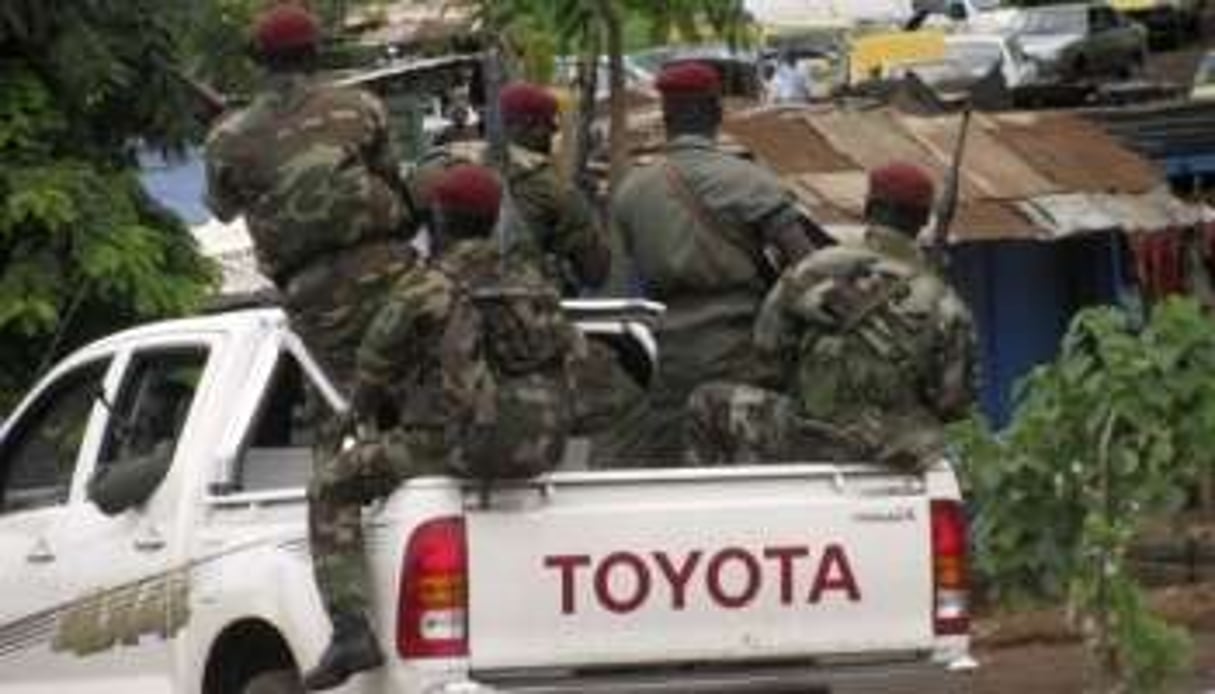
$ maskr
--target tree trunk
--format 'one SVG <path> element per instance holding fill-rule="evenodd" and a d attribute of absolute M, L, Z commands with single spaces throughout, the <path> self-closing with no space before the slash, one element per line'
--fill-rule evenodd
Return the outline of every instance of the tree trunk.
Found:
<path fill-rule="evenodd" d="M 589 34 L 587 43 L 580 57 L 578 69 L 579 86 L 577 116 L 571 169 L 573 182 L 587 190 L 589 177 L 587 171 L 592 148 L 592 129 L 596 116 L 596 97 L 598 89 L 598 67 L 602 51 L 599 31 L 592 29 Z"/>
<path fill-rule="evenodd" d="M 606 48 L 609 60 L 610 104 L 609 146 L 610 156 L 610 186 L 613 191 L 628 166 L 627 111 L 623 54 L 623 28 L 620 14 L 613 0 L 596 0 L 596 7 L 604 26 L 606 37 Z"/>

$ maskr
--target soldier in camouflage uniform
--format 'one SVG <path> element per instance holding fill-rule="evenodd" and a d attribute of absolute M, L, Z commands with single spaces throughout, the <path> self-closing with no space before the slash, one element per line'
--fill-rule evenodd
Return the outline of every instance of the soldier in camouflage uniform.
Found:
<path fill-rule="evenodd" d="M 386 110 L 378 100 L 365 93 L 319 85 L 313 77 L 320 35 L 317 19 L 296 5 L 275 5 L 257 19 L 253 42 L 267 75 L 268 86 L 249 106 L 223 119 L 207 139 L 208 205 L 223 222 L 244 214 L 260 269 L 279 289 L 291 325 L 338 388 L 349 395 L 354 369 L 354 352 L 378 304 L 394 280 L 415 262 L 404 233 L 412 228 L 389 136 Z M 335 625 L 332 643 L 322 658 L 322 668 L 308 674 L 307 683 L 331 679 L 336 669 L 362 669 L 383 661 L 361 609 L 362 598 L 340 588 L 346 581 L 319 555 L 315 564 L 318 586 Z M 310 534 L 315 548 L 324 548 L 326 528 L 347 524 L 351 519 L 334 517 L 335 508 L 312 500 L 309 510 Z M 318 477 L 328 476 L 338 440 L 338 424 L 333 418 L 321 423 L 317 455 Z"/>
<path fill-rule="evenodd" d="M 560 286 L 563 294 L 569 296 L 602 286 L 610 271 L 611 255 L 592 209 L 578 189 L 570 183 L 559 180 L 552 159 L 552 146 L 557 127 L 557 100 L 542 87 L 525 83 L 515 83 L 503 88 L 499 98 L 499 105 L 509 144 L 505 175 L 507 187 L 501 224 L 503 232 L 511 245 L 519 247 L 537 259 L 548 276 Z"/>
<path fill-rule="evenodd" d="M 778 264 L 794 263 L 813 247 L 791 195 L 769 171 L 719 149 L 715 141 L 721 118 L 720 79 L 715 69 L 700 63 L 685 63 L 664 69 L 656 83 L 662 95 L 667 141 L 662 159 L 632 171 L 622 182 L 611 204 L 614 226 L 647 297 L 666 303 L 667 311 L 658 333 L 661 367 L 649 401 L 634 410 L 619 424 L 609 454 L 619 462 L 654 464 L 680 463 L 683 459 L 682 430 L 687 399 L 695 386 L 710 380 L 748 381 L 760 377 L 750 339 L 755 313 L 774 279 L 768 253 L 775 250 Z"/>
<path fill-rule="evenodd" d="M 563 450 L 572 394 L 562 359 L 577 354 L 578 335 L 560 314 L 559 295 L 531 260 L 519 255 L 505 256 L 492 235 L 500 204 L 500 184 L 489 169 L 461 164 L 446 171 L 430 186 L 427 202 L 432 211 L 432 255 L 428 263 L 419 263 L 399 277 L 358 347 L 353 402 L 354 416 L 363 435 L 312 482 L 311 495 L 340 522 L 324 528 L 315 558 L 326 565 L 345 601 L 367 608 L 360 507 L 391 492 L 403 481 L 419 475 L 452 474 L 485 478 L 531 476 L 555 466 Z M 559 322 L 544 334 L 559 337 L 528 344 L 509 357 L 520 381 L 510 388 L 488 358 L 511 344 L 493 331 L 487 308 L 470 312 L 480 290 L 501 283 L 536 288 L 548 311 L 535 314 Z M 355 671 L 340 663 L 306 684 L 313 688 L 336 687 Z"/>
<path fill-rule="evenodd" d="M 920 469 L 945 453 L 944 424 L 965 415 L 973 400 L 975 355 L 972 321 L 962 301 L 930 265 L 914 239 L 928 219 L 933 199 L 932 181 L 922 170 L 907 164 L 893 164 L 872 172 L 866 213 L 870 223 L 861 246 L 842 245 L 818 251 L 787 271 L 767 298 L 755 328 L 757 348 L 784 367 L 783 382 L 791 385 L 791 392 L 777 392 L 740 384 L 709 383 L 696 391 L 691 400 L 690 450 L 694 463 L 705 464 L 774 462 L 815 459 L 838 460 L 878 460 L 907 469 Z"/>
<path fill-rule="evenodd" d="M 501 187 L 490 170 L 475 165 L 458 165 L 444 173 L 432 187 L 429 202 L 434 212 L 434 254 L 430 262 L 406 273 L 398 282 L 359 349 L 355 409 L 371 414 L 381 410 L 377 403 L 392 396 L 399 400 L 400 426 L 415 442 L 411 463 L 414 473 L 446 470 L 482 478 L 530 476 L 555 466 L 563 449 L 572 401 L 569 364 L 584 353 L 581 338 L 561 312 L 559 294 L 528 255 L 506 251 L 490 236 L 497 218 Z"/>

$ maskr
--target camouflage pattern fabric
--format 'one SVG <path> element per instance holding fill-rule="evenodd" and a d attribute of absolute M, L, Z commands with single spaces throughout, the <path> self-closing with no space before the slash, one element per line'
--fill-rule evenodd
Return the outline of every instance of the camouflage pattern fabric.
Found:
<path fill-rule="evenodd" d="M 320 86 L 302 74 L 276 75 L 267 89 L 248 107 L 224 119 L 209 135 L 206 147 L 208 203 L 217 217 L 226 222 L 244 214 L 261 271 L 279 286 L 290 323 L 338 389 L 350 395 L 355 368 L 352 356 L 384 293 L 415 260 L 402 233 L 412 225 L 390 139 L 386 111 L 377 99 L 363 92 Z M 332 489 L 360 483 L 359 466 L 350 463 L 351 456 L 338 455 L 339 422 L 318 414 L 317 472 L 310 488 L 309 525 L 317 581 L 329 609 L 363 607 L 368 584 L 361 552 L 360 507 Z"/>
<path fill-rule="evenodd" d="M 382 302 L 398 279 L 418 262 L 413 250 L 407 244 L 389 242 L 366 244 L 336 255 L 326 263 L 318 263 L 299 273 L 282 289 L 284 304 L 292 328 L 301 338 L 335 385 L 346 394 L 350 394 L 355 372 L 356 351 Z"/>
<path fill-rule="evenodd" d="M 744 384 L 710 383 L 698 387 L 689 398 L 688 461 L 691 465 L 706 466 L 818 461 L 847 461 L 864 460 L 865 451 L 856 446 L 848 430 L 801 416 L 798 401 L 778 392 Z"/>
<path fill-rule="evenodd" d="M 559 287 L 564 295 L 576 295 L 589 284 L 586 271 L 580 261 L 601 246 L 606 253 L 606 242 L 588 202 L 578 189 L 559 180 L 550 156 L 511 145 L 505 175 L 506 188 L 499 231 L 515 251 L 524 253 L 538 263 L 545 275 Z"/>
<path fill-rule="evenodd" d="M 315 458 L 319 463 L 308 487 L 310 540 L 314 571 L 323 600 L 331 613 L 366 614 L 370 611 L 368 593 L 370 580 L 363 552 L 364 542 L 361 508 L 372 501 L 387 497 L 401 482 L 420 475 L 441 474 L 447 471 L 441 462 L 444 443 L 441 431 L 395 428 L 341 450 L 324 443 L 326 450 L 318 450 Z M 324 437 L 328 442 L 340 438 L 331 435 Z"/>
<path fill-rule="evenodd" d="M 944 452 L 943 423 L 964 415 L 974 396 L 975 343 L 971 317 L 959 297 L 931 270 L 913 241 L 893 230 L 876 227 L 868 230 L 864 247 L 837 246 L 818 251 L 787 271 L 767 298 L 756 324 L 755 340 L 759 349 L 785 368 L 785 382 L 791 383 L 799 421 L 823 423 L 842 433 L 865 457 L 913 468 Z M 760 440 L 780 440 L 780 431 L 760 435 Z M 729 430 L 747 429 L 725 421 Z M 722 423 L 720 415 L 705 421 Z M 715 437 L 726 440 L 728 433 L 718 433 Z M 722 447 L 725 456 L 735 445 Z M 715 435 L 700 435 L 710 441 Z"/>
<path fill-rule="evenodd" d="M 416 263 L 412 250 L 400 243 L 371 243 L 339 254 L 329 263 L 318 263 L 297 274 L 283 290 L 284 305 L 292 328 L 336 386 L 349 396 L 353 391 L 356 350 L 383 299 L 396 280 Z M 314 451 L 315 471 L 309 487 L 309 533 L 314 570 L 321 595 L 332 613 L 365 610 L 369 578 L 362 553 L 361 505 L 328 488 L 364 484 L 360 465 L 350 461 L 354 454 L 337 453 L 343 431 L 340 421 L 322 413 L 321 405 L 313 403 L 314 420 L 318 421 L 318 444 Z M 333 539 L 350 538 L 348 542 Z"/>
<path fill-rule="evenodd" d="M 561 313 L 558 294 L 527 258 L 512 254 L 504 258 L 491 240 L 460 241 L 429 267 L 420 267 L 403 276 L 359 350 L 359 380 L 369 387 L 388 388 L 395 384 L 409 384 L 402 396 L 402 426 L 442 427 L 450 447 L 448 464 L 475 477 L 526 477 L 554 467 L 564 446 L 572 411 L 571 362 L 586 352 L 582 339 Z"/>
<path fill-rule="evenodd" d="M 757 165 L 720 150 L 711 139 L 683 135 L 667 143 L 663 160 L 632 171 L 623 181 L 611 204 L 614 227 L 620 235 L 617 245 L 623 249 L 644 288 L 645 295 L 668 305 L 657 335 L 663 362 L 649 399 L 634 407 L 613 430 L 610 455 L 621 464 L 652 465 L 680 464 L 683 458 L 683 429 L 687 400 L 695 386 L 711 381 L 761 382 L 770 377 L 765 364 L 756 358 L 752 341 L 753 320 L 770 284 L 762 265 L 766 234 L 796 222 L 800 218 L 790 194 L 773 174 Z M 674 168 L 700 209 L 692 209 L 674 190 L 668 165 Z"/>
<path fill-rule="evenodd" d="M 225 222 L 244 214 L 262 272 L 280 285 L 316 260 L 373 239 L 391 239 L 410 223 L 402 192 L 396 157 L 390 144 L 386 110 L 378 100 L 362 92 L 316 85 L 303 75 L 279 76 L 269 89 L 258 96 L 250 106 L 224 119 L 210 134 L 206 146 L 208 205 Z"/>
<path fill-rule="evenodd" d="M 432 186 L 449 168 L 461 164 L 482 164 L 486 159 L 488 143 L 478 140 L 462 140 L 431 148 L 411 166 L 404 177 L 405 185 L 411 208 L 415 212 L 423 214 L 429 212 L 429 193 Z"/>

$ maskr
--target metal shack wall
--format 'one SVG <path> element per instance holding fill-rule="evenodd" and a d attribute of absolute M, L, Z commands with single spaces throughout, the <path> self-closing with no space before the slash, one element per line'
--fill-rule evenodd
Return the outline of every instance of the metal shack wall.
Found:
<path fill-rule="evenodd" d="M 997 428 L 1007 424 L 1013 413 L 1013 396 L 1016 383 L 1038 365 L 1054 359 L 1071 320 L 1078 311 L 1092 305 L 1115 305 L 1127 290 L 1126 252 L 1121 233 L 1106 233 L 1079 236 L 1056 242 L 1041 242 L 1016 240 L 964 243 L 951 249 L 950 277 L 971 308 L 979 334 L 981 358 L 981 408 Z"/>

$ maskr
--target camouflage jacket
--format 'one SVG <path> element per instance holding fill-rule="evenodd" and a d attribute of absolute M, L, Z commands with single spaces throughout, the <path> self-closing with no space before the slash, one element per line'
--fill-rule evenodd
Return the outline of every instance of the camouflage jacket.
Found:
<path fill-rule="evenodd" d="M 408 210 L 403 201 L 396 159 L 390 144 L 386 110 L 376 98 L 362 92 L 318 85 L 299 75 L 280 77 L 248 107 L 227 117 L 211 132 L 206 145 L 208 204 L 217 217 L 226 222 L 245 214 L 261 271 L 280 285 L 319 257 L 375 239 L 389 238 L 408 223 Z"/>
<path fill-rule="evenodd" d="M 505 174 L 506 184 L 500 227 L 509 245 L 531 256 L 539 263 L 546 275 L 561 286 L 564 294 L 576 294 L 580 288 L 597 288 L 604 278 L 591 278 L 583 259 L 594 253 L 608 253 L 606 242 L 592 209 L 579 190 L 559 180 L 550 156 L 511 145 Z"/>
<path fill-rule="evenodd" d="M 399 279 L 365 335 L 357 354 L 357 378 L 360 386 L 397 394 L 402 422 L 405 426 L 441 427 L 452 418 L 451 408 L 467 394 L 478 389 L 485 378 L 495 377 L 487 360 L 473 358 L 483 351 L 492 355 L 508 344 L 486 345 L 483 350 L 466 348 L 460 341 L 484 339 L 493 342 L 499 335 L 456 335 L 448 328 L 458 304 L 458 292 L 470 292 L 484 286 L 506 284 L 539 287 L 550 294 L 556 310 L 548 313 L 562 322 L 553 330 L 570 344 L 557 345 L 562 356 L 579 357 L 585 349 L 581 339 L 559 313 L 558 296 L 530 260 L 518 255 L 503 257 L 493 240 L 467 240 L 458 243 L 432 262 L 415 266 Z M 553 349 L 554 345 L 533 345 L 512 357 L 518 362 Z"/>
<path fill-rule="evenodd" d="M 866 417 L 905 415 L 916 427 L 962 417 L 975 396 L 975 341 L 971 317 L 959 296 L 931 269 L 914 241 L 889 228 L 868 228 L 863 246 L 835 246 L 816 252 L 785 272 L 763 305 L 755 330 L 757 349 L 785 366 L 785 382 L 795 384 L 795 396 L 805 417 L 848 425 Z"/>

